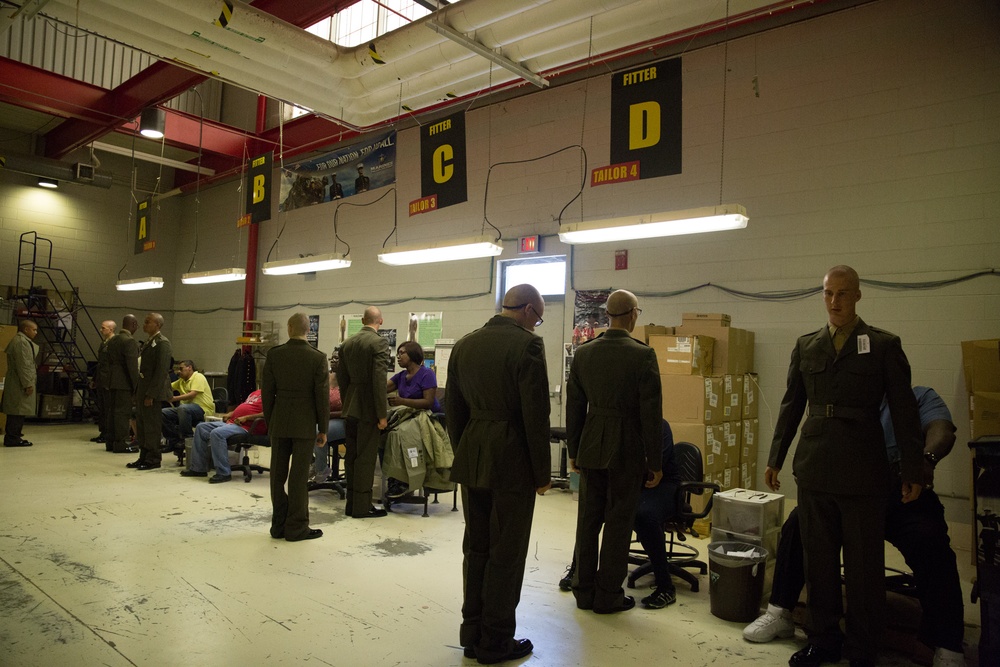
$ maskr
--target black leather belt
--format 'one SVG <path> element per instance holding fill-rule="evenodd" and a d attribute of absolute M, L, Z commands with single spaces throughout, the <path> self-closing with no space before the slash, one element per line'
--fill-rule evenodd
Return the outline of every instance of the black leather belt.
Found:
<path fill-rule="evenodd" d="M 878 412 L 870 409 L 842 406 L 838 406 L 830 404 L 822 405 L 816 405 L 810 404 L 808 414 L 813 417 L 818 417 L 842 419 L 859 420 L 878 419 Z"/>

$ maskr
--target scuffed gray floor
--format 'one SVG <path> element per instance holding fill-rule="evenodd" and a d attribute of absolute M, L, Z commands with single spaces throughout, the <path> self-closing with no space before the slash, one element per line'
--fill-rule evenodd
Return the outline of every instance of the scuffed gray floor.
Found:
<path fill-rule="evenodd" d="M 371 520 L 344 519 L 342 500 L 328 490 L 311 494 L 312 525 L 324 529 L 324 538 L 295 544 L 269 539 L 268 476 L 211 486 L 206 480 L 181 478 L 170 455 L 160 471 L 138 472 L 123 467 L 135 456 L 104 453 L 104 446 L 87 441 L 96 432 L 91 425 L 27 425 L 26 434 L 35 447 L 0 450 L 0 665 L 323 665 L 436 666 L 476 664 L 463 658 L 458 643 L 461 597 L 462 513 L 452 513 L 448 495 L 423 519 L 420 506 L 397 506 L 387 518 Z M 710 614 L 708 577 L 697 594 L 680 584 L 677 604 L 660 611 L 637 610 L 604 617 L 577 610 L 570 595 L 555 586 L 571 556 L 576 507 L 568 491 L 553 491 L 538 501 L 518 620 L 518 636 L 533 639 L 535 651 L 522 665 L 646 666 L 676 662 L 691 666 L 783 665 L 805 639 L 800 628 L 796 639 L 755 646 L 741 639 L 742 624 L 723 622 Z M 910 661 L 888 653 L 882 665 L 909 665 Z"/>

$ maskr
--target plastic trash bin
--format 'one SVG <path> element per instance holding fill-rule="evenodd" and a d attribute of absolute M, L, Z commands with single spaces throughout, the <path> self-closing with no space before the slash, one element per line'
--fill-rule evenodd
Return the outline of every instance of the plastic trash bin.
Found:
<path fill-rule="evenodd" d="M 758 545 L 729 541 L 711 543 L 708 548 L 710 564 L 710 608 L 712 614 L 723 620 L 741 622 L 750 622 L 757 618 L 763 589 L 766 562 L 768 555 L 767 550 Z"/>

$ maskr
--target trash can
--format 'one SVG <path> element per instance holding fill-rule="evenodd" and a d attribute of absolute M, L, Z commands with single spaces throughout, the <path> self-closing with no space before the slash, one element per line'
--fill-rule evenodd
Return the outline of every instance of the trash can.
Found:
<path fill-rule="evenodd" d="M 746 543 L 726 541 L 710 543 L 708 548 L 710 564 L 710 608 L 712 614 L 724 620 L 748 623 L 757 618 L 763 589 L 766 562 L 768 555 L 768 551 L 760 546 Z"/>

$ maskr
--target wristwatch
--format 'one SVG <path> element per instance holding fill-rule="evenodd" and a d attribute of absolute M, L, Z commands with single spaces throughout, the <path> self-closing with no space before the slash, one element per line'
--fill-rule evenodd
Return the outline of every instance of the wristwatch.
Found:
<path fill-rule="evenodd" d="M 930 451 L 925 451 L 923 455 L 926 460 L 934 467 L 939 463 L 940 457 L 934 453 Z"/>

